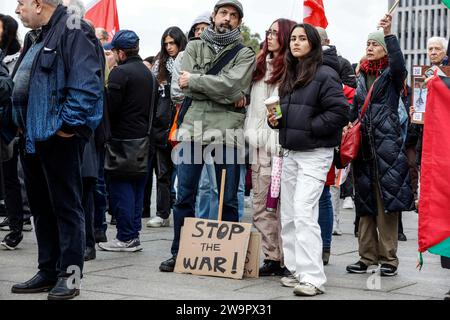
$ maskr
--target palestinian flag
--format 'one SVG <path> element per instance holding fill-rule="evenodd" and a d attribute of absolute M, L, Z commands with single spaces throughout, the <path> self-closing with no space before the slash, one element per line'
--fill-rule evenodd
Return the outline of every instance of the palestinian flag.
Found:
<path fill-rule="evenodd" d="M 304 0 L 304 22 L 312 25 L 316 27 L 321 27 L 326 29 L 328 25 L 328 21 L 326 16 L 325 11 L 324 5 L 322 0 Z"/>
<path fill-rule="evenodd" d="M 442 0 L 442 3 L 450 9 L 450 0 Z"/>
<path fill-rule="evenodd" d="M 449 186 L 450 178 L 450 135 L 448 134 L 450 127 L 450 110 L 448 102 L 450 99 L 450 77 L 443 78 L 435 76 L 428 84 L 427 108 L 425 119 L 423 142 L 423 148 L 421 172 L 421 188 L 419 206 L 419 251 L 422 253 L 428 251 L 434 254 L 450 258 L 450 190 Z"/>

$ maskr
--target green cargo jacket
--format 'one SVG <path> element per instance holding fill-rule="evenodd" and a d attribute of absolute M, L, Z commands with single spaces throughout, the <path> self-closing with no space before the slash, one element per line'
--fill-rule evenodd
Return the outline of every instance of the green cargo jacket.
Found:
<path fill-rule="evenodd" d="M 212 142 L 230 145 L 236 145 L 240 146 L 244 144 L 243 128 L 246 115 L 246 108 L 235 108 L 234 104 L 249 92 L 253 74 L 256 63 L 254 51 L 250 48 L 244 47 L 229 64 L 216 76 L 206 75 L 207 71 L 230 50 L 236 46 L 238 42 L 231 44 L 216 54 L 211 45 L 201 39 L 189 41 L 184 54 L 182 65 L 182 70 L 191 73 L 189 81 L 189 87 L 183 90 L 185 96 L 192 98 L 193 102 L 185 116 L 179 131 L 180 141 L 192 140 L 205 145 Z"/>

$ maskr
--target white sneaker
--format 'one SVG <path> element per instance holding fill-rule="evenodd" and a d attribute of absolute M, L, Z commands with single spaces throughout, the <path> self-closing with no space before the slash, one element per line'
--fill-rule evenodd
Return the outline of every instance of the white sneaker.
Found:
<path fill-rule="evenodd" d="M 143 249 L 140 245 L 140 240 L 138 239 L 134 239 L 127 242 L 123 242 L 116 239 L 103 243 L 99 243 L 98 245 L 102 250 L 112 252 L 135 252 L 140 251 Z"/>
<path fill-rule="evenodd" d="M 354 205 L 353 200 L 351 197 L 347 197 L 347 199 L 346 197 L 343 203 L 343 209 L 354 209 Z"/>
<path fill-rule="evenodd" d="M 341 231 L 339 227 L 335 228 L 337 229 L 334 229 L 332 234 L 335 236 L 342 236 L 343 232 Z"/>
<path fill-rule="evenodd" d="M 314 296 L 319 295 L 324 293 L 324 290 L 322 290 L 309 283 L 306 283 L 304 282 L 297 285 L 294 290 L 294 294 L 298 296 Z"/>
<path fill-rule="evenodd" d="M 149 228 L 157 228 L 166 227 L 170 227 L 170 219 L 163 219 L 157 216 L 152 218 L 147 222 L 146 226 Z"/>
<path fill-rule="evenodd" d="M 283 277 L 280 281 L 282 285 L 282 286 L 287 287 L 295 288 L 296 286 L 300 284 L 299 280 L 293 275 L 291 275 L 287 277 Z"/>

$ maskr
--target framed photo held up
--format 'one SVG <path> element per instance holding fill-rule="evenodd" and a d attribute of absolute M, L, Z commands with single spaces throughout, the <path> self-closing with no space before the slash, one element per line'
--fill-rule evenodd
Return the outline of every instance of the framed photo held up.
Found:
<path fill-rule="evenodd" d="M 435 66 L 423 66 L 417 65 L 413 66 L 412 79 L 412 104 L 415 108 L 415 112 L 411 120 L 413 124 L 414 123 L 423 125 L 425 121 L 425 117 L 427 102 L 427 96 L 428 92 L 426 84 L 426 79 L 432 77 L 437 72 L 437 76 L 450 77 L 450 66 L 443 66 L 439 67 Z"/>

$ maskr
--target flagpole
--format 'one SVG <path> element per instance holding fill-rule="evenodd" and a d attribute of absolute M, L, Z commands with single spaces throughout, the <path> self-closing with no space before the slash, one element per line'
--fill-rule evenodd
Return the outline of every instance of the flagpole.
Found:
<path fill-rule="evenodd" d="M 400 0 L 397 0 L 396 2 L 391 8 L 388 13 L 388 15 L 392 15 L 392 14 L 398 6 L 400 4 Z"/>

